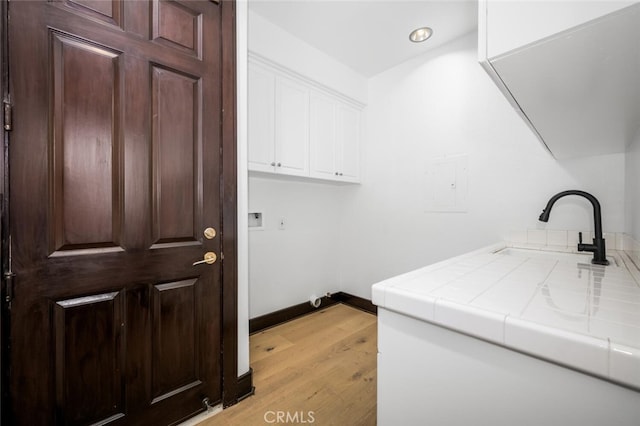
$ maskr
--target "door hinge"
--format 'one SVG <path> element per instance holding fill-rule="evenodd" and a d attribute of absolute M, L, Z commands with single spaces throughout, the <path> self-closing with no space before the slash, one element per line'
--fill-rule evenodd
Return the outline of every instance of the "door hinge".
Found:
<path fill-rule="evenodd" d="M 10 303 L 13 299 L 13 279 L 15 276 L 14 272 L 9 271 L 4 273 L 5 284 L 6 288 L 5 297 L 5 301 L 6 303 Z"/>
<path fill-rule="evenodd" d="M 13 130 L 12 129 L 12 105 L 8 101 L 4 101 L 3 104 L 3 114 L 4 130 L 9 131 Z"/>
<path fill-rule="evenodd" d="M 5 281 L 5 303 L 10 304 L 13 299 L 13 280 L 15 275 L 12 271 L 12 242 L 11 235 L 9 235 L 8 240 L 8 253 L 7 260 L 8 270 L 4 272 L 3 277 Z"/>

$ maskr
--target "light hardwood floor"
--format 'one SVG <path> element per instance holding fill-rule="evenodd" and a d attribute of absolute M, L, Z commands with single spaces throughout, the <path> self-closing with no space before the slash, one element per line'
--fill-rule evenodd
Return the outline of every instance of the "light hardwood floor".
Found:
<path fill-rule="evenodd" d="M 201 422 L 199 426 L 216 426 L 221 425 L 248 426 L 268 424 L 301 424 L 353 426 L 376 425 L 376 379 L 377 323 L 374 315 L 338 303 L 314 313 L 250 336 L 250 362 L 253 372 L 255 395 L 209 419 Z"/>

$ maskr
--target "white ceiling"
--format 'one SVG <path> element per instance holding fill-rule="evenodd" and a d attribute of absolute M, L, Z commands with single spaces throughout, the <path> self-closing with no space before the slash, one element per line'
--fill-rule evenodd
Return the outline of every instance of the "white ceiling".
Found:
<path fill-rule="evenodd" d="M 348 66 L 364 76 L 371 77 L 411 58 L 475 30 L 477 26 L 477 0 L 459 0 L 438 1 L 432 0 L 287 0 L 249 0 L 249 9 Z M 428 25 L 434 30 L 433 37 L 422 43 L 411 43 L 408 37 L 412 29 Z"/>

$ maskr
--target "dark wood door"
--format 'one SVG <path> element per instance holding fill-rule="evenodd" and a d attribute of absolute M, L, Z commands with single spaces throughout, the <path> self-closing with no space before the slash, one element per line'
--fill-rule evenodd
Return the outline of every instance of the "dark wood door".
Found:
<path fill-rule="evenodd" d="M 214 404 L 222 399 L 221 328 L 221 211 L 234 213 L 221 203 L 221 142 L 229 128 L 223 131 L 223 15 L 223 4 L 211 1 L 113 0 L 10 1 L 9 6 L 9 43 L 10 90 L 13 106 L 13 128 L 10 135 L 10 211 L 12 294 L 10 309 L 10 398 L 14 424 L 171 424 L 202 410 L 204 397 Z M 219 261 L 192 266 L 208 252 L 216 253 Z M 205 228 L 213 228 L 218 234 L 210 239 L 204 237 Z"/>

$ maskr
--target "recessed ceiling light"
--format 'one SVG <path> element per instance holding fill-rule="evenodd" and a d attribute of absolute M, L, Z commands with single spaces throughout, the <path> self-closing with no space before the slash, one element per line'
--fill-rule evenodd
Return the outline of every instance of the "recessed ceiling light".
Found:
<path fill-rule="evenodd" d="M 424 41 L 431 37 L 433 31 L 431 28 L 427 27 L 422 27 L 412 31 L 409 37 L 412 42 L 416 42 L 416 43 Z"/>

